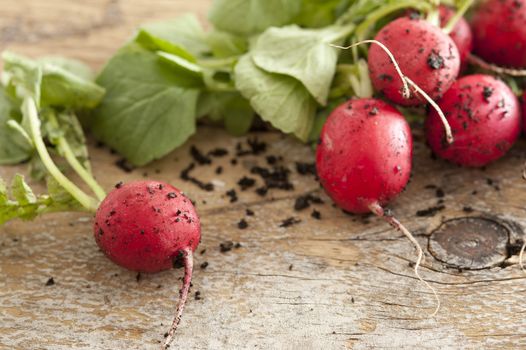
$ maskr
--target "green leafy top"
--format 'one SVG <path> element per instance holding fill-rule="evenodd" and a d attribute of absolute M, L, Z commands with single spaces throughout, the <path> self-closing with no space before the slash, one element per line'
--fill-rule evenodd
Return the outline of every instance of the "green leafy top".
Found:
<path fill-rule="evenodd" d="M 330 46 L 331 43 L 338 43 L 352 31 L 353 27 L 331 27 L 321 30 L 303 29 L 295 25 L 278 28 L 270 28 L 259 37 L 251 52 L 253 59 L 257 66 L 266 71 L 272 73 L 286 74 L 300 81 L 322 106 L 326 104 L 331 84 L 335 73 L 338 56 L 336 49 Z"/>
<path fill-rule="evenodd" d="M 30 158 L 32 154 L 33 148 L 31 141 L 14 129 L 18 126 L 21 121 L 21 117 L 14 102 L 7 94 L 4 88 L 0 86 L 0 165 L 18 164 Z"/>
<path fill-rule="evenodd" d="M 157 50 L 161 50 L 169 53 L 173 53 L 191 60 L 195 57 L 199 57 L 207 53 L 209 49 L 205 39 L 205 33 L 198 20 L 193 14 L 188 14 L 172 20 L 155 22 L 146 24 L 141 27 L 138 35 L 136 41 L 142 44 L 146 43 L 141 40 L 142 34 L 151 39 L 151 42 L 159 46 L 150 46 L 146 45 L 148 49 Z"/>
<path fill-rule="evenodd" d="M 302 140 L 306 142 L 311 129 L 316 109 L 316 103 L 302 84 L 297 80 L 285 75 L 266 72 L 265 70 L 258 68 L 254 62 L 253 58 L 250 54 L 243 57 L 236 66 L 235 77 L 236 75 L 236 86 L 243 95 L 248 99 L 255 110 L 264 120 L 269 121 L 272 125 L 286 133 L 292 133 Z"/>
<path fill-rule="evenodd" d="M 213 123 L 223 123 L 229 132 L 239 135 L 248 131 L 256 114 L 282 132 L 292 134 L 304 141 L 311 140 L 320 126 L 318 115 L 324 115 L 328 107 L 347 96 L 372 96 L 371 84 L 363 64 L 367 49 L 343 52 L 329 45 L 347 43 L 365 35 L 373 35 L 390 16 L 396 16 L 410 8 L 420 10 L 430 17 L 437 13 L 437 6 L 428 1 L 406 0 L 214 0 L 209 16 L 213 29 L 206 32 L 194 15 L 186 15 L 177 19 L 147 24 L 140 27 L 137 35 L 110 59 L 96 81 L 107 90 L 105 98 L 94 114 L 92 127 L 96 136 L 122 154 L 132 163 L 140 166 L 165 155 L 185 142 L 195 131 L 196 119 L 205 117 Z"/>
<path fill-rule="evenodd" d="M 361 48 L 343 52 L 334 48 L 330 44 L 345 44 L 372 37 L 385 23 L 411 9 L 419 10 L 430 22 L 438 22 L 438 4 L 456 5 L 463 14 L 469 7 L 473 0 L 426 1 L 416 0 L 215 0 L 208 17 L 214 28 L 206 32 L 195 15 L 188 15 L 172 20 L 145 24 L 108 62 L 95 81 L 89 68 L 77 61 L 58 57 L 46 57 L 36 60 L 8 52 L 3 53 L 4 68 L 0 90 L 0 165 L 29 161 L 32 173 L 47 177 L 49 195 L 35 196 L 21 177 L 15 177 L 10 196 L 2 181 L 0 188 L 0 221 L 15 217 L 30 218 L 40 213 L 67 208 L 93 210 L 105 194 L 92 176 L 84 134 L 77 117 L 78 110 L 94 110 L 86 122 L 93 130 L 95 136 L 118 151 L 135 165 L 143 165 L 168 153 L 185 142 L 195 131 L 197 118 L 206 118 L 209 122 L 222 124 L 234 135 L 246 134 L 257 114 L 280 131 L 293 135 L 304 142 L 315 141 L 331 108 L 352 96 L 367 97 L 373 94 L 366 61 L 367 49 Z M 88 194 L 69 179 L 55 163 L 56 158 L 68 164 L 88 186 L 95 196 Z M 446 30 L 455 24 L 451 20 Z"/>
<path fill-rule="evenodd" d="M 71 211 L 82 211 L 86 209 L 81 205 L 52 178 L 49 178 L 47 186 L 48 194 L 40 195 L 36 196 L 25 180 L 22 175 L 17 174 L 14 177 L 11 184 L 9 193 L 4 181 L 0 178 L 0 225 L 10 220 L 17 218 L 25 220 L 30 220 L 39 215 L 52 212 Z"/>
<path fill-rule="evenodd" d="M 2 82 L 6 88 L 0 87 L 0 137 L 0 157 L 0 164 L 12 164 L 29 159 L 34 169 L 46 177 L 48 184 L 48 194 L 36 196 L 21 175 L 16 175 L 11 184 L 11 190 L 9 195 L 4 181 L 0 179 L 0 224 L 13 218 L 31 219 L 40 214 L 54 211 L 75 210 L 95 210 L 98 200 L 104 198 L 105 193 L 92 177 L 84 134 L 75 114 L 76 110 L 93 108 L 100 102 L 104 94 L 104 89 L 91 80 L 93 75 L 86 66 L 74 60 L 52 57 L 35 60 L 9 52 L 4 52 L 2 56 L 4 60 L 4 70 L 2 74 Z M 83 179 L 94 192 L 98 199 L 91 197 L 65 176 L 49 154 L 54 153 L 63 157 L 74 171 Z"/>
<path fill-rule="evenodd" d="M 195 76 L 194 72 L 185 67 L 172 65 L 164 62 L 154 53 L 132 43 L 121 49 L 106 66 L 96 82 L 107 88 L 107 95 L 93 117 L 92 127 L 94 134 L 122 154 L 135 165 L 143 165 L 166 154 L 186 141 L 195 131 L 195 110 L 199 93 L 198 89 L 202 84 L 202 80 Z"/>

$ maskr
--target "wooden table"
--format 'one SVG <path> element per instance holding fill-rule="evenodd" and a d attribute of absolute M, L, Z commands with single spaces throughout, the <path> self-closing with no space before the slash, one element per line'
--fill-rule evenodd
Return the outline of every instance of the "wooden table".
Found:
<path fill-rule="evenodd" d="M 526 275 L 518 269 L 515 242 L 524 236 L 526 184 L 520 177 L 526 143 L 520 142 L 507 157 L 484 170 L 462 169 L 430 157 L 418 126 L 414 130 L 416 138 L 414 176 L 406 192 L 391 207 L 416 235 L 420 243 L 427 248 L 422 274 L 438 291 L 443 305 L 437 317 L 429 318 L 435 303 L 429 291 L 414 277 L 410 264 L 416 253 L 409 242 L 379 219 L 348 216 L 332 206 L 312 176 L 300 176 L 294 169 L 294 161 L 314 161 L 311 149 L 276 133 L 252 134 L 269 145 L 265 155 L 243 157 L 236 166 L 229 164 L 237 143 L 247 139 L 234 139 L 217 129 L 202 127 L 186 146 L 148 167 L 125 173 L 114 165 L 118 157 L 105 149 L 91 148 L 95 174 L 108 190 L 117 182 L 142 178 L 144 173 L 182 188 L 195 199 L 202 219 L 203 239 L 197 258 L 191 298 L 176 338 L 176 348 L 202 349 L 526 349 Z M 30 223 L 11 222 L 0 229 L 0 349 L 156 349 L 170 321 L 177 297 L 182 270 L 140 276 L 115 266 L 104 257 L 93 241 L 91 216 L 69 213 L 50 215 Z M 142 21 L 170 18 L 192 10 L 204 20 L 210 0 L 105 0 L 69 1 L 1 0 L 0 5 L 0 46 L 30 55 L 59 54 L 80 58 L 97 69 Z M 225 194 L 255 164 L 266 166 L 266 155 L 284 156 L 283 164 L 290 168 L 295 191 L 272 190 L 263 198 L 252 190 L 238 191 L 239 200 L 231 204 Z M 231 155 L 198 169 L 200 179 L 215 181 L 215 192 L 205 192 L 179 178 L 180 171 L 190 163 L 189 148 L 193 143 L 205 151 L 220 146 L 228 149 Z M 296 197 L 309 192 L 322 197 L 326 204 L 314 206 L 321 212 L 322 221 L 311 218 L 312 208 L 297 213 L 293 208 Z M 220 253 L 219 244 L 226 241 L 241 242 L 241 248 Z M 8 178 L 25 167 L 0 167 L 0 176 Z M 289 216 L 302 221 L 286 229 L 278 225 Z M 440 226 L 449 219 L 472 217 L 456 226 Z M 241 231 L 236 224 L 245 217 L 249 227 Z M 218 165 L 225 167 L 222 176 L 214 173 Z M 245 209 L 252 209 L 256 215 L 246 217 Z M 45 284 L 53 276 L 54 286 Z M 198 267 L 208 261 L 206 270 Z M 202 299 L 193 297 L 198 290 Z"/>

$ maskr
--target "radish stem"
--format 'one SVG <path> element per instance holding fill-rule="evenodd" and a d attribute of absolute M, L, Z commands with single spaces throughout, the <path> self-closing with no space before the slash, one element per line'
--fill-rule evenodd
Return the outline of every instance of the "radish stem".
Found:
<path fill-rule="evenodd" d="M 84 192 L 66 177 L 58 168 L 53 161 L 47 150 L 46 146 L 43 141 L 40 128 L 41 124 L 39 119 L 36 105 L 34 99 L 31 97 L 25 97 L 22 106 L 22 112 L 29 119 L 30 130 L 33 142 L 42 162 L 53 178 L 84 207 L 89 210 L 95 212 L 97 208 L 96 200 Z"/>
<path fill-rule="evenodd" d="M 74 170 L 81 178 L 92 190 L 100 201 L 101 201 L 106 197 L 106 193 L 89 172 L 84 167 L 78 160 L 70 146 L 68 140 L 63 136 L 58 136 L 57 139 L 57 146 L 60 150 L 70 165 Z M 48 119 L 59 129 L 58 121 L 54 114 L 49 114 Z"/>
<path fill-rule="evenodd" d="M 369 206 L 371 212 L 387 221 L 391 226 L 400 231 L 411 241 L 417 250 L 418 254 L 418 257 L 415 263 L 414 270 L 416 277 L 428 287 L 433 293 L 437 303 L 436 307 L 434 311 L 429 317 L 434 317 L 438 312 L 440 308 L 441 304 L 440 299 L 435 289 L 426 281 L 420 276 L 419 269 L 420 265 L 424 258 L 423 250 L 418 242 L 410 231 L 403 225 L 393 216 L 389 214 L 386 214 L 385 210 L 377 203 L 374 203 Z"/>
<path fill-rule="evenodd" d="M 182 250 L 184 267 L 184 271 L 183 284 L 182 288 L 180 292 L 180 298 L 176 310 L 175 316 L 172 324 L 170 329 L 167 334 L 165 341 L 161 349 L 168 349 L 170 345 L 173 340 L 173 336 L 181 320 L 182 314 L 185 306 L 189 291 L 190 287 L 193 270 L 193 253 L 190 247 Z"/>
<path fill-rule="evenodd" d="M 30 145 L 33 147 L 34 147 L 33 140 L 32 142 L 31 138 L 23 127 L 16 121 L 12 119 L 11 119 L 6 122 L 6 123 L 11 129 L 18 132 L 28 143 Z"/>
<path fill-rule="evenodd" d="M 372 26 L 384 17 L 396 11 L 401 10 L 407 8 L 413 8 L 419 10 L 426 11 L 430 11 L 432 7 L 424 1 L 418 0 L 419 1 L 411 0 L 406 1 L 402 1 L 383 6 L 368 15 L 366 20 L 361 23 L 356 29 L 356 34 L 358 39 L 362 39 L 366 37 L 369 30 L 371 26 Z"/>
<path fill-rule="evenodd" d="M 451 33 L 458 22 L 464 15 L 467 11 L 473 4 L 475 0 L 465 0 L 463 4 L 458 9 L 454 15 L 448 22 L 443 29 L 443 30 L 446 34 L 450 34 Z"/>
<path fill-rule="evenodd" d="M 93 177 L 80 163 L 77 158 L 74 154 L 68 142 L 63 136 L 58 139 L 58 146 L 62 151 L 66 159 L 70 165 L 77 173 L 86 183 L 93 191 L 99 200 L 102 201 L 106 197 L 106 193 Z"/>

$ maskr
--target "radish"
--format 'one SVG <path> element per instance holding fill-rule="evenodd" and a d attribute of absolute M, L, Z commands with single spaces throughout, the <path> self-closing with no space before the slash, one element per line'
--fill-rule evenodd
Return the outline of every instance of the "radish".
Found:
<path fill-rule="evenodd" d="M 521 131 L 521 121 L 520 108 L 518 100 L 509 87 L 504 83 L 491 76 L 478 74 L 464 77 L 455 82 L 439 102 L 439 106 L 444 112 L 451 126 L 455 140 L 454 144 L 447 144 L 444 140 L 441 121 L 435 111 L 431 111 L 426 121 L 426 134 L 428 143 L 435 154 L 442 158 L 463 166 L 478 167 L 484 166 L 504 156 L 516 141 Z"/>
<path fill-rule="evenodd" d="M 401 113 L 385 102 L 375 99 L 353 99 L 337 107 L 328 118 L 323 128 L 316 154 L 316 168 L 321 183 L 327 193 L 339 207 L 347 211 L 359 214 L 371 212 L 383 218 L 394 227 L 404 233 L 418 249 L 418 257 L 415 267 L 415 275 L 432 290 L 437 300 L 437 312 L 440 304 L 437 294 L 431 286 L 420 277 L 418 269 L 423 257 L 423 250 L 411 234 L 391 213 L 383 207 L 394 199 L 403 191 L 409 180 L 412 166 L 412 149 L 413 143 L 410 127 Z"/>
<path fill-rule="evenodd" d="M 375 40 L 381 42 L 394 54 L 399 65 L 405 75 L 409 78 L 434 100 L 438 99 L 452 84 L 458 75 L 460 66 L 460 58 L 458 49 L 452 39 L 439 28 L 424 20 L 402 17 L 391 22 L 378 33 Z M 404 98 L 402 82 L 396 79 L 397 73 L 389 56 L 379 46 L 372 46 L 369 52 L 368 63 L 372 82 L 376 90 L 380 91 L 388 98 L 395 103 L 406 106 L 423 105 L 425 102 L 420 93 L 414 93 L 408 98 Z"/>
<path fill-rule="evenodd" d="M 474 40 L 474 52 L 483 59 L 494 64 L 516 68 L 526 68 L 526 0 L 489 0 L 482 3 L 475 13 L 473 18 L 472 25 Z"/>
<path fill-rule="evenodd" d="M 134 271 L 154 273 L 172 268 L 176 261 L 181 260 L 185 269 L 182 288 L 174 320 L 164 344 L 165 349 L 169 347 L 176 329 L 180 321 L 190 287 L 193 268 L 193 253 L 196 249 L 200 241 L 200 220 L 190 199 L 173 186 L 161 182 L 151 181 L 139 181 L 123 185 L 119 183 L 113 191 L 109 193 L 100 205 L 96 213 L 94 228 L 94 236 L 98 245 L 107 257 L 120 266 Z"/>
<path fill-rule="evenodd" d="M 473 49 L 473 35 L 470 27 L 467 21 L 462 16 L 450 31 L 449 35 L 456 45 L 459 52 L 461 64 L 461 71 L 465 69 L 467 65 L 469 57 Z M 447 26 L 450 21 L 455 15 L 455 11 L 449 7 L 441 5 L 439 8 L 441 26 L 448 30 Z"/>

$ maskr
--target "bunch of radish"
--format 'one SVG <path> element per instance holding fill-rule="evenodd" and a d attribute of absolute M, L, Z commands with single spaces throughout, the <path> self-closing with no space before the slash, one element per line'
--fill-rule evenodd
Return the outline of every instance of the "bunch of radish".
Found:
<path fill-rule="evenodd" d="M 363 40 L 345 48 L 371 43 L 368 55 L 370 79 L 376 91 L 386 100 L 401 106 L 430 106 L 425 125 L 426 136 L 429 146 L 437 156 L 461 166 L 482 167 L 504 156 L 517 140 L 522 130 L 522 114 L 518 98 L 509 86 L 496 75 L 524 75 L 521 69 L 526 67 L 526 0 L 488 0 L 475 8 L 471 27 L 462 15 L 472 2 L 468 0 L 458 15 L 451 9 L 443 6 L 439 8 L 439 24 L 409 13 L 392 21 L 379 30 L 374 40 Z M 372 212 L 385 220 L 408 237 L 418 250 L 415 273 L 433 292 L 437 300 L 435 314 L 439 309 L 440 301 L 434 289 L 420 277 L 418 269 L 423 257 L 423 250 L 408 230 L 384 207 L 403 191 L 410 177 L 412 161 L 412 141 L 410 127 L 398 110 L 383 100 L 374 98 L 363 98 L 347 101 L 333 111 L 322 130 L 316 160 L 320 181 L 327 193 L 342 209 L 354 213 Z M 460 77 L 459 74 L 467 70 L 484 70 L 491 74 L 472 74 Z"/>
<path fill-rule="evenodd" d="M 433 292 L 437 301 L 434 316 L 441 306 L 438 294 L 418 273 L 424 254 L 423 249 L 408 229 L 386 208 L 407 186 L 412 170 L 413 141 L 410 127 L 401 111 L 403 107 L 426 109 L 425 129 L 428 145 L 437 156 L 461 166 L 482 167 L 504 156 L 519 138 L 526 113 L 526 106 L 521 107 L 517 96 L 518 86 L 512 88 L 499 78 L 526 76 L 526 0 L 486 0 L 474 8 L 470 25 L 463 17 L 474 1 L 460 0 L 457 12 L 434 1 L 408 2 L 414 7 L 431 9 L 427 14 L 407 12 L 409 5 L 392 1 L 368 15 L 352 36 L 352 57 L 358 61 L 358 45 L 371 44 L 367 58 L 368 80 L 360 84 L 373 86 L 378 95 L 352 99 L 335 108 L 322 129 L 316 153 L 316 165 L 321 184 L 336 204 L 346 211 L 359 214 L 373 213 L 400 231 L 415 245 L 418 255 L 414 268 L 415 275 Z M 0 223 L 16 217 L 30 219 L 40 214 L 65 209 L 84 210 L 96 213 L 93 232 L 96 243 L 107 257 L 120 266 L 134 271 L 156 273 L 182 262 L 185 270 L 179 301 L 171 328 L 167 333 L 163 348 L 169 347 L 181 318 L 190 287 L 193 267 L 193 254 L 201 239 L 200 221 L 191 200 L 175 187 L 157 181 L 142 181 L 125 184 L 119 183 L 107 196 L 92 176 L 88 166 L 80 164 L 69 148 L 66 137 L 60 135 L 53 139 L 73 168 L 93 191 L 97 198 L 88 195 L 65 176 L 56 164 L 47 149 L 50 140 L 44 138 L 55 133 L 42 133 L 42 117 L 47 110 L 40 105 L 41 91 L 31 90 L 42 83 L 40 66 L 19 57 L 12 58 L 9 91 L 16 93 L 22 114 L 29 127 L 12 122 L 11 126 L 27 138 L 49 174 L 55 191 L 60 187 L 60 195 L 35 196 L 20 176 L 16 179 L 19 190 L 17 201 L 7 198 L 4 184 L 0 180 L 0 202 L 4 206 Z M 58 127 L 59 120 L 52 114 L 47 116 L 48 126 Z M 83 80 L 69 72 L 66 76 L 76 84 Z M 388 16 L 391 21 L 379 29 L 375 26 Z M 375 29 L 374 39 L 368 39 L 366 34 Z M 321 44 L 336 46 L 332 39 Z M 280 80 L 282 72 L 273 72 Z M 520 254 L 521 266 L 525 245 Z M 228 60 L 229 66 L 238 62 Z"/>

